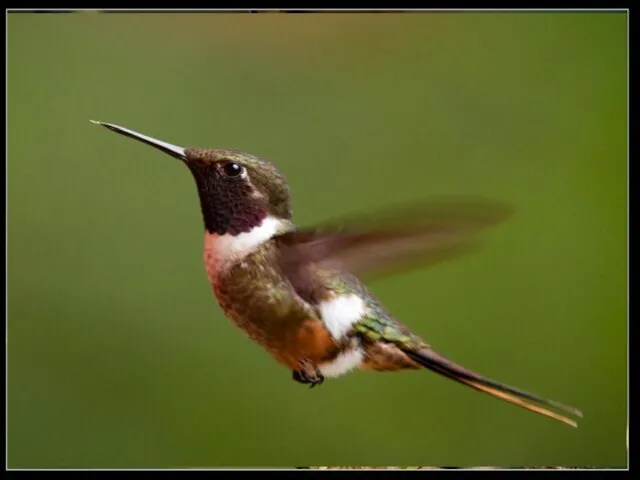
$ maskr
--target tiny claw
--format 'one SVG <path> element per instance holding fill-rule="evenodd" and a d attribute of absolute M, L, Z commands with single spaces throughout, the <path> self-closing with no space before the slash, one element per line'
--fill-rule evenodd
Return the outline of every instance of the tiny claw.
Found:
<path fill-rule="evenodd" d="M 312 388 L 319 384 L 324 383 L 324 377 L 319 370 L 317 366 L 312 363 L 304 360 L 300 362 L 301 369 L 292 371 L 292 376 L 294 380 L 300 383 L 304 383 L 309 384 L 309 388 Z"/>

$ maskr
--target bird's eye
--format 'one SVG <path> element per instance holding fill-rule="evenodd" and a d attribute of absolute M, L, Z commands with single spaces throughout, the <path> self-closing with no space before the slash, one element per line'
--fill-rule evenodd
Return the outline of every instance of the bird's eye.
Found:
<path fill-rule="evenodd" d="M 223 170 L 226 176 L 229 177 L 235 177 L 239 176 L 244 172 L 244 168 L 240 165 L 236 163 L 231 162 L 227 162 L 223 167 Z"/>

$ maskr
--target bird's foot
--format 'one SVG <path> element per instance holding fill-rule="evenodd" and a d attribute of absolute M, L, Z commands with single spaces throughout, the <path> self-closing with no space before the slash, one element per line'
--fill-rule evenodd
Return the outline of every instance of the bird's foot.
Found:
<path fill-rule="evenodd" d="M 316 365 L 311 362 L 307 361 L 300 361 L 300 369 L 294 370 L 292 376 L 295 381 L 305 384 L 309 384 L 311 388 L 324 382 L 324 377 L 321 373 Z"/>

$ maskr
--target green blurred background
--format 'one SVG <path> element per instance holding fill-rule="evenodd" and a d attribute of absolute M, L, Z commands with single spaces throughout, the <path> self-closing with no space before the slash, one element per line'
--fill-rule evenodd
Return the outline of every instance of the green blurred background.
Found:
<path fill-rule="evenodd" d="M 481 465 L 518 466 L 551 465 L 617 467 L 626 466 L 626 204 L 627 26 L 625 13 L 199 14 L 9 14 L 8 19 L 8 308 L 8 467 L 286 467 L 300 465 Z M 275 161 L 291 183 L 296 221 L 302 225 L 434 194 L 479 194 L 512 203 L 518 215 L 489 233 L 481 252 L 440 266 L 379 280 L 369 285 L 390 310 L 447 356 L 486 375 L 581 408 L 586 416 L 577 430 L 471 390 L 430 373 L 355 373 L 310 390 L 292 381 L 290 374 L 225 320 L 214 301 L 201 263 L 202 227 L 196 192 L 188 171 L 169 157 L 89 123 L 89 118 L 113 122 L 179 145 L 244 149 Z"/>

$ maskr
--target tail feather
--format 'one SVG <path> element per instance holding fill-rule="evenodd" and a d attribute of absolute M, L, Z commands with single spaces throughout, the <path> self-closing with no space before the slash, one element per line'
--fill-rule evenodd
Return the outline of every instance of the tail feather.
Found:
<path fill-rule="evenodd" d="M 477 390 L 482 391 L 513 404 L 557 420 L 577 428 L 577 421 L 539 405 L 545 405 L 582 418 L 582 412 L 577 409 L 552 400 L 547 399 L 508 385 L 502 384 L 477 374 L 459 365 L 452 362 L 430 349 L 422 349 L 417 351 L 403 350 L 412 360 L 426 368 Z"/>

